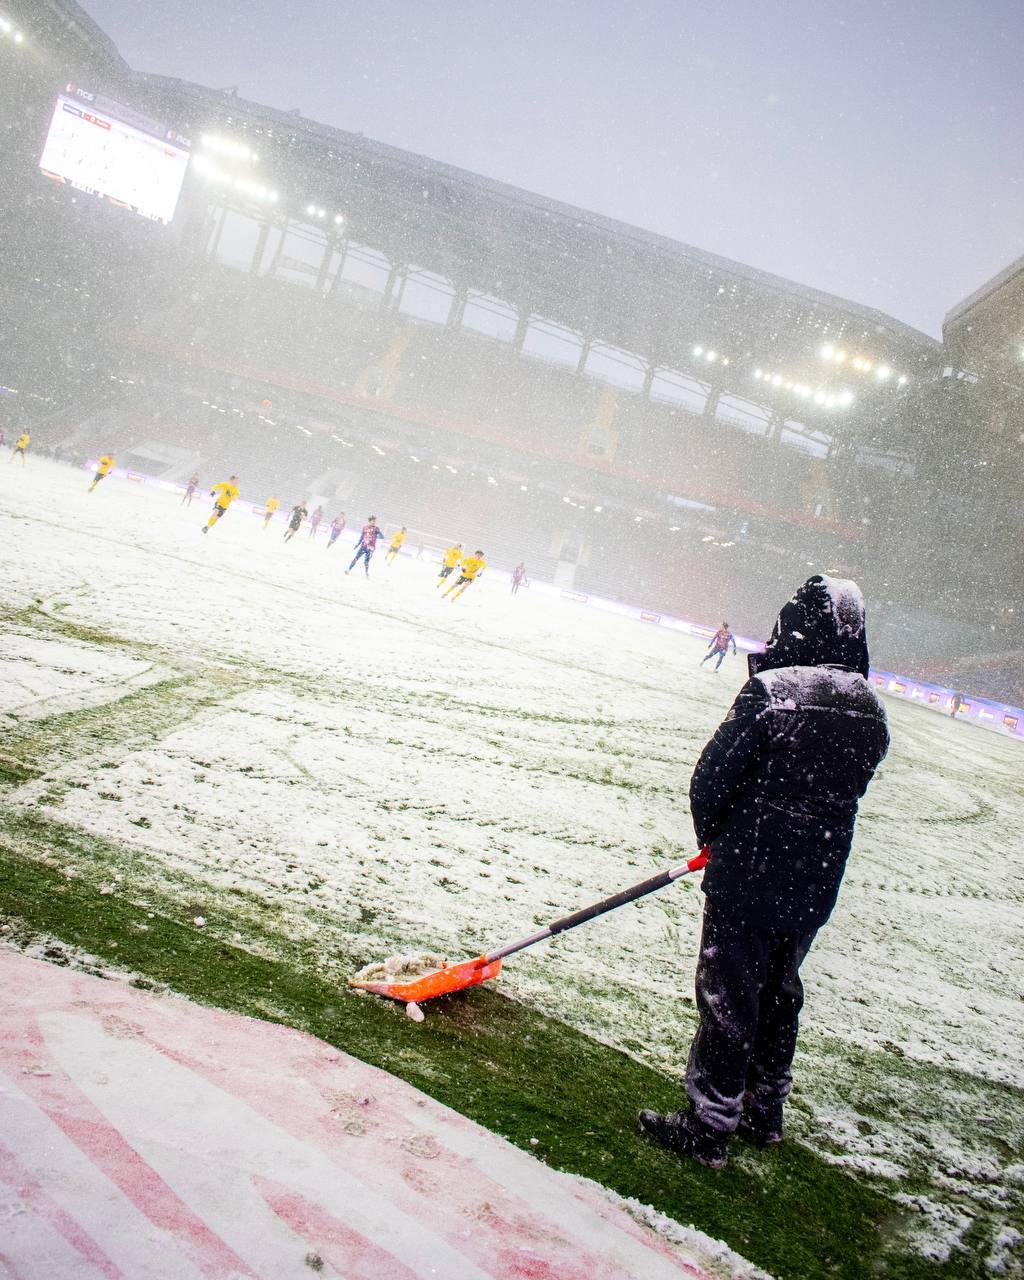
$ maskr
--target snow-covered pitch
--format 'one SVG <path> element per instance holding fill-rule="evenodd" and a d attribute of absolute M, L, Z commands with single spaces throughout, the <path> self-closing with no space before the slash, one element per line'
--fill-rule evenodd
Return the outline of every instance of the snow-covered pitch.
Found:
<path fill-rule="evenodd" d="M 183 508 L 176 496 L 114 477 L 87 494 L 90 475 L 30 457 L 26 468 L 0 461 L 1 703 L 6 733 L 69 714 L 67 735 L 41 738 L 45 776 L 15 788 L 7 802 L 135 849 L 154 876 L 181 870 L 208 887 L 204 918 L 231 912 L 232 888 L 254 891 L 274 905 L 282 936 L 319 948 L 328 967 L 337 948 L 367 959 L 423 949 L 465 959 L 678 861 L 694 847 L 685 798 L 692 763 L 745 677 L 745 661 L 730 655 L 719 675 L 698 666 L 704 645 L 686 636 L 523 591 L 512 599 L 506 579 L 487 575 L 453 605 L 434 591 L 437 564 L 404 555 L 389 569 L 378 549 L 369 574 L 344 575 L 352 544 L 300 535 L 285 545 L 280 517 L 268 528 L 241 503 L 204 537 L 208 497 Z M 1024 872 L 1018 846 L 1024 810 L 1020 745 L 910 706 L 890 702 L 893 747 L 865 801 L 840 906 L 811 953 L 792 1128 L 823 1155 L 885 1184 L 915 1185 L 934 1253 L 941 1257 L 980 1205 L 1012 1222 L 1024 1199 L 1024 1169 L 1008 1153 L 1004 1112 L 1024 1085 Z M 682 884 L 509 961 L 502 990 L 680 1076 L 693 1025 L 692 986 L 701 902 L 697 885 Z M 110 703 L 107 738 L 75 739 L 74 711 Z M 152 718 L 117 714 L 126 694 L 150 687 Z M 487 529 L 459 527 L 456 517 L 442 535 L 487 550 Z M 866 1089 L 879 1101 L 868 1124 L 856 1107 Z M 94 641 L 82 626 L 114 634 L 118 643 Z M 381 512 L 389 533 L 403 516 Z"/>

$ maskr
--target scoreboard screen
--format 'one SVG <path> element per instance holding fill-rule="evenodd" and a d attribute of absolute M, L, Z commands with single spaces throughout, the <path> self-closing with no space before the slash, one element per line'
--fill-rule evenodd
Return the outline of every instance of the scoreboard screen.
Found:
<path fill-rule="evenodd" d="M 189 140 L 112 100 L 69 86 L 58 98 L 40 161 L 40 170 L 45 176 L 128 209 L 148 219 L 167 224 L 172 220 L 189 160 Z"/>

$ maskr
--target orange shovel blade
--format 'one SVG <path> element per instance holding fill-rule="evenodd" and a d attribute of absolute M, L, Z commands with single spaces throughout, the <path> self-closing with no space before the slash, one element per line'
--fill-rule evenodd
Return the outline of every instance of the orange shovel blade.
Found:
<path fill-rule="evenodd" d="M 501 968 L 501 959 L 488 963 L 481 955 L 473 960 L 443 967 L 409 982 L 399 983 L 349 980 L 349 985 L 376 995 L 383 996 L 405 1003 L 420 1002 L 479 984 L 497 976 Z"/>

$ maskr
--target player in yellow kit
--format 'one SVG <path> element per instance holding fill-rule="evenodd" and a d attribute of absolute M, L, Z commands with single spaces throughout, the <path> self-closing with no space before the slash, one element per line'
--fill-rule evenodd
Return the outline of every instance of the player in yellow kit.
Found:
<path fill-rule="evenodd" d="M 452 574 L 463 554 L 461 544 L 455 544 L 446 551 L 443 558 L 443 563 L 435 589 L 439 588 L 446 579 Z"/>
<path fill-rule="evenodd" d="M 106 477 L 115 465 L 115 461 L 112 455 L 104 455 L 99 458 L 96 471 L 88 492 L 92 492 L 96 487 L 100 481 Z"/>
<path fill-rule="evenodd" d="M 392 536 L 386 556 L 386 563 L 389 567 L 397 557 L 406 538 L 408 529 L 404 526 Z"/>
<path fill-rule="evenodd" d="M 8 463 L 12 463 L 19 455 L 24 466 L 25 454 L 30 441 L 30 435 L 27 431 L 20 434 Z"/>
<path fill-rule="evenodd" d="M 274 514 L 280 508 L 280 500 L 275 496 L 270 496 L 267 500 L 265 506 L 264 525 L 264 529 L 267 528 Z"/>
<path fill-rule="evenodd" d="M 460 568 L 460 576 L 443 594 L 442 599 L 452 595 L 452 603 L 483 573 L 486 567 L 482 551 L 478 550 L 471 555 L 463 558 Z"/>
<path fill-rule="evenodd" d="M 232 475 L 229 480 L 216 485 L 210 492 L 215 498 L 215 503 L 208 523 L 202 527 L 202 531 L 205 535 L 223 515 L 234 500 L 239 496 L 237 475 Z"/>

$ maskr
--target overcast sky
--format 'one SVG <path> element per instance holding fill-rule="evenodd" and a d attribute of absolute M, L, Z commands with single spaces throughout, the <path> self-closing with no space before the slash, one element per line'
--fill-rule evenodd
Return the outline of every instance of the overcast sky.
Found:
<path fill-rule="evenodd" d="M 133 67 L 219 86 L 237 85 L 242 95 L 559 199 L 870 305 L 937 335 L 949 307 L 1024 251 L 1024 93 L 1021 76 L 1024 10 L 1021 0 L 672 0 L 207 0 L 82 0 Z"/>

